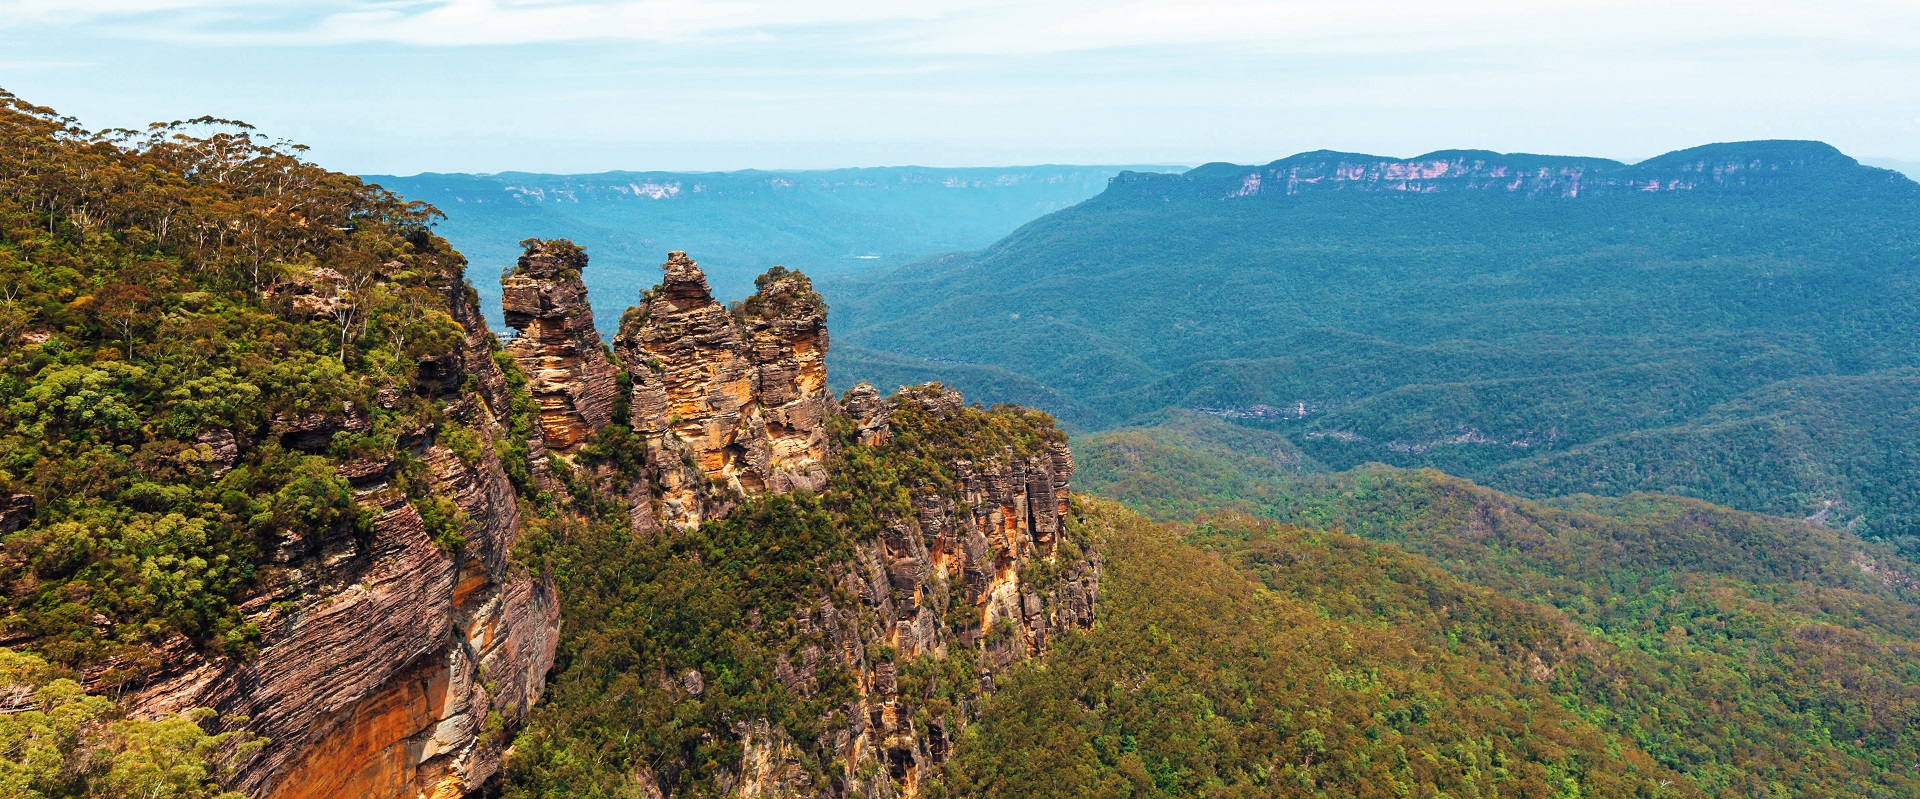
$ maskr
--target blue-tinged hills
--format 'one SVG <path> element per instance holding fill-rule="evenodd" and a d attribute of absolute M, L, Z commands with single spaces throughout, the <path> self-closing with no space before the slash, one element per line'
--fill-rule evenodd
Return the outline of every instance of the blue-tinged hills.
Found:
<path fill-rule="evenodd" d="M 1907 422 L 1920 397 L 1910 376 L 1920 362 L 1920 185 L 1896 172 L 1866 166 L 1821 142 L 1763 141 L 1704 145 L 1629 164 L 1603 159 L 1448 149 L 1406 159 L 1318 150 L 1257 166 L 1210 164 L 1179 174 L 1121 173 L 1099 197 L 1035 221 L 989 247 L 828 286 L 836 320 L 836 376 L 885 384 L 947 379 L 974 397 L 1040 404 L 1083 432 L 1110 428 L 1168 408 L 1203 410 L 1286 434 L 1310 457 L 1337 469 L 1372 462 L 1435 467 L 1534 496 L 1655 490 L 1695 496 L 1752 510 L 1811 517 L 1911 543 L 1920 535 L 1920 430 Z"/>
<path fill-rule="evenodd" d="M 1070 206 L 1104 190 L 1110 177 L 1124 170 L 1167 170 L 1167 166 L 1041 166 L 984 168 L 887 167 L 807 171 L 668 172 L 622 171 L 580 175 L 522 173 L 365 176 L 369 180 L 412 199 L 430 202 L 448 216 L 437 228 L 475 264 L 475 275 L 488 275 L 515 262 L 525 237 L 567 237 L 586 247 L 593 261 L 585 276 L 603 324 L 612 325 L 643 289 L 655 283 L 668 250 L 686 250 L 707 272 L 719 297 L 732 300 L 754 292 L 752 279 L 777 263 L 821 277 L 888 268 L 931 255 L 985 246 L 1032 219 Z M 498 305 L 493 279 L 474 280 L 488 309 Z"/>
<path fill-rule="evenodd" d="M 1115 183 L 1123 192 L 1146 196 L 1190 195 L 1196 197 L 1276 199 L 1332 191 L 1390 192 L 1420 194 L 1468 191 L 1574 198 L 1584 195 L 1665 191 L 1738 192 L 1795 184 L 1851 185 L 1860 182 L 1909 183 L 1895 172 L 1866 168 L 1825 143 L 1805 141 L 1760 141 L 1699 146 L 1631 164 L 1601 158 L 1501 153 L 1483 150 L 1441 150 L 1405 159 L 1324 150 L 1302 153 L 1257 167 L 1214 162 L 1180 174 L 1123 174 Z"/>

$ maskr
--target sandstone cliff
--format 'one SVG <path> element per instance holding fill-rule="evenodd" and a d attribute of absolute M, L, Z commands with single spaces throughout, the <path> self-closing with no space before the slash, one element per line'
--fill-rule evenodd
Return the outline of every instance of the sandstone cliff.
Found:
<path fill-rule="evenodd" d="M 914 460 L 936 470 L 904 483 L 877 485 L 843 473 L 825 497 L 826 506 L 877 498 L 842 494 L 841 490 L 905 489 L 898 511 L 881 514 L 871 535 L 853 535 L 845 554 L 815 564 L 825 583 L 775 603 L 792 609 L 790 618 L 762 618 L 760 602 L 782 594 L 776 587 L 755 587 L 756 601 L 741 619 L 703 618 L 702 624 L 726 624 L 730 648 L 750 644 L 774 662 L 769 674 L 750 671 L 752 659 L 734 649 L 717 662 L 679 660 L 672 653 L 613 683 L 629 690 L 638 676 L 658 698 L 632 700 L 637 718 L 599 719 L 594 726 L 667 724 L 723 730 L 739 753 L 735 762 L 688 762 L 682 749 L 650 750 L 615 789 L 640 796 L 845 797 L 914 796 L 937 774 L 994 684 L 1017 662 L 1044 655 L 1060 634 L 1092 625 L 1099 590 L 1100 560 L 1070 539 L 1066 523 L 1072 459 L 1053 428 L 1029 427 L 1044 437 L 1014 444 L 990 428 L 1018 412 L 967 407 L 957 393 L 936 385 L 907 388 L 887 399 L 863 384 L 847 394 L 845 415 L 834 419 L 830 463 L 859 460 L 904 466 Z M 705 717 L 717 679 L 736 684 L 717 717 Z M 627 605 L 618 616 L 685 613 L 684 605 Z M 777 570 L 754 555 L 734 553 L 738 568 Z M 664 570 L 709 576 L 714 570 L 696 561 Z M 734 708 L 772 706 L 774 715 L 742 715 Z M 625 628 L 603 628 L 582 634 L 620 636 Z M 709 518 L 690 538 L 729 520 Z M 687 550 L 668 546 L 654 551 L 662 558 Z M 778 686 L 743 687 L 767 678 Z M 772 546 L 799 546 L 802 542 L 773 540 Z"/>
<path fill-rule="evenodd" d="M 458 797 L 478 790 L 497 774 L 508 735 L 542 694 L 558 636 L 559 606 L 549 579 L 512 566 L 508 554 L 523 526 L 514 492 L 492 447 L 508 411 L 507 385 L 489 350 L 491 337 L 464 284 L 455 283 L 447 298 L 466 334 L 455 348 L 421 363 L 419 390 L 445 403 L 442 430 L 418 430 L 401 437 L 402 452 L 340 466 L 371 525 L 360 531 L 342 526 L 280 541 L 267 566 L 277 575 L 242 607 L 262 632 L 258 655 L 241 661 L 209 656 L 181 642 L 158 655 L 160 665 L 124 703 L 137 716 L 158 717 L 194 707 L 214 708 L 272 742 L 241 768 L 235 787 L 256 797 Z M 415 500 L 396 484 L 403 471 L 424 482 L 426 496 L 448 499 L 458 510 L 460 546 L 451 549 L 431 539 Z M 293 445 L 358 424 L 354 408 L 275 426 Z M 464 456 L 434 441 L 456 428 L 482 444 Z M 220 449 L 238 450 L 234 435 L 226 433 Z M 461 392 L 469 376 L 478 391 Z"/>
<path fill-rule="evenodd" d="M 841 531 L 848 548 L 820 566 L 824 581 L 802 597 L 783 646 L 764 641 L 773 682 L 788 696 L 831 706 L 817 721 L 729 715 L 715 720 L 738 748 L 737 763 L 674 762 L 662 773 L 641 765 L 626 772 L 638 795 L 671 796 L 690 778 L 739 796 L 912 796 L 943 762 L 997 676 L 1016 661 L 1043 654 L 1059 632 L 1092 624 L 1100 563 L 1069 540 L 1064 522 L 1072 461 L 1061 435 L 1043 415 L 967 407 L 953 391 L 928 385 L 885 397 L 865 384 L 848 393 L 843 409 L 825 389 L 826 308 L 805 277 L 776 267 L 758 280 L 759 292 L 729 309 L 713 299 L 699 267 L 679 252 L 668 257 L 663 282 L 624 317 L 613 361 L 594 330 L 579 277 L 586 255 L 560 242 L 531 242 L 518 268 L 506 278 L 508 319 L 522 331 L 497 364 L 488 331 L 464 285 L 448 289 L 447 300 L 464 335 L 451 349 L 421 358 L 415 384 L 381 389 L 381 408 L 410 391 L 437 404 L 437 423 L 399 432 L 395 450 L 338 462 L 365 522 L 283 537 L 268 559 L 274 576 L 244 602 L 247 618 L 262 630 L 257 654 L 236 660 L 210 656 L 182 642 L 162 653 L 125 703 L 136 715 L 156 717 L 203 705 L 273 742 L 242 765 L 234 786 L 254 797 L 460 797 L 498 785 L 508 745 L 546 692 L 568 598 L 547 572 L 529 569 L 510 555 L 531 525 L 581 532 L 623 506 L 629 523 L 614 539 L 671 541 L 762 497 L 793 492 L 808 497 L 833 492 L 827 469 L 858 449 L 885 462 L 922 463 L 894 506 L 861 532 Z M 286 447 L 318 453 L 339 435 L 369 435 L 374 413 L 349 403 L 276 419 L 270 432 Z M 643 679 L 672 703 L 701 697 L 717 667 L 698 662 Z M 220 430 L 201 438 L 214 469 L 226 469 L 255 442 Z M 563 456 L 548 474 L 547 448 Z"/>
<path fill-rule="evenodd" d="M 790 597 L 803 609 L 788 620 L 763 619 L 756 605 L 739 621 L 708 620 L 702 624 L 744 624 L 743 636 L 776 661 L 771 677 L 792 701 L 828 709 L 817 721 L 728 716 L 712 719 L 739 746 L 739 761 L 719 766 L 684 761 L 680 750 L 658 752 L 627 770 L 627 789 L 645 797 L 708 790 L 739 796 L 911 796 L 948 756 L 954 740 L 998 675 L 1016 661 L 1042 654 L 1059 632 L 1091 625 L 1098 590 L 1099 560 L 1067 540 L 1064 522 L 1072 464 L 1063 436 L 1043 414 L 967 407 L 956 392 L 935 385 L 903 390 L 889 399 L 865 384 L 850 391 L 842 409 L 826 391 L 826 307 L 805 276 L 776 267 L 755 281 L 759 291 L 730 308 L 714 300 L 704 273 L 682 252 L 673 252 L 663 266 L 663 280 L 624 315 L 613 348 L 631 394 L 602 421 L 567 409 L 593 392 L 550 391 L 560 411 L 578 451 L 569 476 L 576 505 L 604 517 L 609 503 L 624 503 L 630 529 L 612 539 L 620 551 L 578 550 L 570 558 L 595 562 L 632 557 L 621 538 L 635 535 L 652 554 L 623 568 L 623 573 L 669 574 L 676 583 L 711 571 L 713 554 L 673 543 L 770 494 L 822 495 L 825 507 L 872 501 L 888 509 L 854 529 L 807 533 L 848 542 L 847 553 L 815 565 L 829 589 Z M 565 376 L 546 385 L 577 385 L 598 367 L 599 340 L 590 330 L 557 318 L 550 328 L 569 330 L 558 346 L 508 348 L 525 373 Z M 641 699 L 641 707 L 703 706 L 718 667 L 657 650 L 632 673 L 668 704 Z M 586 305 L 573 285 L 584 257 L 567 270 L 523 269 L 508 279 L 523 296 L 568 296 L 573 320 Z M 847 457 L 894 464 L 915 478 L 886 486 L 831 482 L 828 468 Z M 631 636 L 627 618 L 687 613 L 682 605 L 653 606 L 643 597 L 608 615 L 610 628 L 581 635 Z M 627 590 L 599 575 L 580 575 L 579 590 L 600 594 Z M 682 707 L 657 723 L 698 728 L 701 711 Z M 748 564 L 766 553 L 736 553 L 723 557 Z M 575 734 L 564 728 L 541 732 L 545 742 Z M 655 723 L 631 716 L 608 723 L 617 726 Z M 756 688 L 754 704 L 783 701 Z M 681 570 L 659 560 L 691 557 Z M 802 546 L 774 538 L 760 546 Z"/>
<path fill-rule="evenodd" d="M 1831 177 L 1833 170 L 1857 168 L 1858 162 L 1819 142 L 1770 141 L 1708 145 L 1670 153 L 1632 165 L 1600 158 L 1507 154 L 1481 150 L 1442 150 L 1407 159 L 1328 151 L 1306 152 L 1260 166 L 1210 164 L 1182 174 L 1124 172 L 1113 181 L 1118 187 L 1149 192 L 1190 193 L 1222 199 L 1272 198 L 1338 191 L 1428 194 L 1483 193 L 1574 199 L 1582 196 L 1671 192 L 1746 192 Z"/>
<path fill-rule="evenodd" d="M 858 598 L 860 607 L 838 608 L 829 600 L 821 604 L 814 619 L 836 645 L 829 655 L 859 675 L 860 697 L 846 712 L 851 724 L 834 739 L 845 764 L 844 784 L 866 796 L 913 795 L 947 758 L 959 727 L 971 719 L 970 704 L 913 722 L 928 697 L 903 691 L 895 665 L 929 657 L 939 661 L 968 652 L 980 674 L 974 696 L 992 691 L 994 678 L 1017 661 L 1044 654 L 1054 635 L 1092 625 L 1101 569 L 1097 556 L 1063 540 L 1072 462 L 1065 444 L 1055 440 L 1034 454 L 1020 456 L 1008 449 L 977 461 L 956 460 L 954 492 L 924 489 L 913 494 L 911 516 L 896 520 L 878 540 L 859 545 L 857 561 L 839 576 L 846 593 Z M 903 389 L 886 401 L 864 385 L 849 392 L 848 403 L 864 411 L 855 420 L 869 442 L 884 443 L 896 412 L 930 418 L 937 425 L 969 412 L 958 393 L 937 385 Z M 862 643 L 881 643 L 894 659 L 873 662 Z M 761 785 L 763 792 L 780 795 L 804 795 L 791 784 L 772 791 Z M 803 686 L 812 667 L 804 662 L 792 679 Z M 869 761 L 884 767 L 871 777 L 860 777 Z"/>

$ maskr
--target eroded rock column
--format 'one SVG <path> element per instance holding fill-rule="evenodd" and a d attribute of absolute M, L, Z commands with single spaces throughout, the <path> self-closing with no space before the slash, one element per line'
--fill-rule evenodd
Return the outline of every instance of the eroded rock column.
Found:
<path fill-rule="evenodd" d="M 581 273 L 587 264 L 586 252 L 568 242 L 530 240 L 516 267 L 503 281 L 502 302 L 506 323 L 520 332 L 507 348 L 528 379 L 528 392 L 540 406 L 542 432 L 547 448 L 563 454 L 570 453 L 610 421 L 618 390 L 615 367 L 609 362 L 594 323 Z"/>

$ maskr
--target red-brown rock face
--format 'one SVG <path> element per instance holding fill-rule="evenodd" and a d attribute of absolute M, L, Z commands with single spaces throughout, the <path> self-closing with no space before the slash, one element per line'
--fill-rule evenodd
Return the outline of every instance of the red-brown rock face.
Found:
<path fill-rule="evenodd" d="M 514 493 L 491 446 L 506 411 L 506 382 L 488 353 L 489 336 L 477 309 L 460 297 L 453 306 L 468 335 L 460 347 L 421 370 L 429 392 L 460 385 L 468 374 L 477 377 L 478 393 L 447 396 L 447 425 L 460 425 L 482 442 L 480 458 L 469 464 L 445 447 L 421 445 L 432 493 L 451 500 L 465 516 L 465 547 L 450 552 L 434 544 L 408 497 L 391 484 L 396 466 L 392 461 L 356 461 L 340 467 L 361 506 L 377 514 L 369 535 L 341 528 L 283 542 L 272 558 L 285 574 L 243 605 L 263 633 L 258 655 L 247 661 L 210 660 L 185 645 L 159 654 L 165 668 L 124 701 L 135 716 L 156 717 L 203 705 L 248 720 L 244 727 L 272 742 L 243 767 L 235 787 L 254 797 L 454 798 L 477 790 L 498 771 L 506 736 L 539 698 L 556 650 L 559 606 L 548 579 L 513 568 L 507 555 L 522 526 Z M 500 720 L 495 731 L 486 730 L 490 713 Z"/>
<path fill-rule="evenodd" d="M 520 332 L 507 348 L 528 378 L 528 391 L 541 408 L 541 424 L 547 448 L 567 454 L 609 422 L 618 391 L 615 368 L 606 358 L 579 273 L 588 263 L 584 252 L 569 244 L 534 241 L 520 259 L 515 271 L 503 280 L 502 301 L 506 322 Z"/>
<path fill-rule="evenodd" d="M 643 438 L 663 489 L 656 512 L 661 522 L 683 528 L 724 513 L 725 501 L 710 490 L 743 494 L 823 488 L 827 445 L 824 422 L 833 405 L 825 380 L 825 307 L 804 276 L 777 267 L 758 280 L 760 291 L 731 311 L 713 299 L 704 274 L 683 252 L 672 252 L 666 265 L 664 281 L 627 315 L 615 344 L 632 382 L 630 413 L 634 431 Z"/>

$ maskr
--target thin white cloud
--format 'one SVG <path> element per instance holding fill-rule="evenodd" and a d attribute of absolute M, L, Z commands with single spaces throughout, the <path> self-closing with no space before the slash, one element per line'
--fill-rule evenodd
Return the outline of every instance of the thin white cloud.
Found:
<path fill-rule="evenodd" d="M 1426 0 L 869 0 L 353 0 L 0 0 L 0 25 L 140 22 L 114 30 L 116 35 L 220 41 L 324 44 L 382 42 L 430 46 L 503 45 L 598 40 L 665 42 L 755 39 L 773 41 L 801 32 L 820 32 L 885 52 L 992 56 L 1055 53 L 1132 47 L 1225 45 L 1282 48 L 1301 53 L 1402 53 L 1471 48 L 1530 50 L 1546 48 L 1636 48 L 1675 42 L 1781 38 L 1909 48 L 1920 39 L 1920 3 L 1905 0 L 1458 0 L 1443 3 Z"/>
<path fill-rule="evenodd" d="M 0 0 L 0 27 L 19 27 L 36 24 L 70 24 L 102 20 L 121 19 L 173 12 L 229 9 L 247 6 L 268 6 L 279 5 L 270 0 Z"/>
<path fill-rule="evenodd" d="M 1881 44 L 1913 48 L 1920 39 L 1920 4 L 1864 0 L 1635 0 L 1477 0 L 1443 3 L 1414 0 L 1060 0 L 1025 4 L 991 14 L 959 14 L 933 30 L 917 47 L 936 52 L 1009 55 L 1150 46 L 1267 45 L 1298 53 L 1413 53 L 1476 48 L 1495 58 L 1504 52 L 1577 49 L 1628 51 L 1662 43 L 1694 43 L 1775 38 Z"/>

